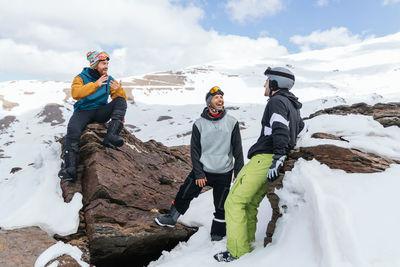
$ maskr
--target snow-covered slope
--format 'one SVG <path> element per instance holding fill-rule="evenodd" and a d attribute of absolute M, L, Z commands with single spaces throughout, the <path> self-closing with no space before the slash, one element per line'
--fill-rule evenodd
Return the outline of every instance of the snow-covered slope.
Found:
<path fill-rule="evenodd" d="M 257 138 L 260 130 L 260 121 L 266 101 L 263 86 L 265 79 L 263 72 L 267 66 L 286 66 L 296 74 L 296 83 L 293 91 L 304 104 L 301 115 L 306 116 L 317 110 L 341 104 L 389 102 L 400 101 L 399 86 L 397 82 L 400 72 L 400 33 L 385 37 L 370 40 L 355 45 L 290 55 L 285 57 L 256 59 L 251 62 L 239 62 L 235 60 L 220 62 L 211 62 L 205 66 L 195 66 L 180 70 L 123 78 L 124 86 L 129 94 L 134 96 L 136 102 L 130 101 L 126 118 L 126 128 L 144 141 L 154 139 L 168 145 L 189 144 L 192 124 L 204 107 L 204 98 L 208 89 L 215 85 L 220 86 L 225 93 L 225 101 L 230 113 L 241 122 L 244 154 Z M 398 245 L 400 216 L 396 205 L 400 200 L 396 191 L 400 187 L 399 166 L 393 166 L 381 174 L 352 174 L 331 170 L 315 161 L 300 161 L 285 178 L 285 187 L 279 194 L 282 200 L 287 202 L 288 210 L 278 223 L 278 230 L 273 242 L 265 249 L 261 244 L 270 215 L 269 204 L 266 200 L 261 204 L 255 251 L 230 264 L 237 266 L 248 264 L 256 266 L 272 265 L 279 266 L 392 266 L 400 266 L 400 250 Z M 69 95 L 70 82 L 36 81 L 12 81 L 0 83 L 0 204 L 0 227 L 8 229 L 36 225 L 50 233 L 66 234 L 73 233 L 78 228 L 78 210 L 82 207 L 81 197 L 78 193 L 70 203 L 64 203 L 57 175 L 60 164 L 60 145 L 56 140 L 66 133 L 66 126 L 73 110 L 73 101 Z M 400 130 L 396 127 L 384 128 L 367 116 L 326 116 L 310 119 L 310 131 L 339 132 L 350 137 L 352 142 L 344 145 L 394 158 L 400 159 Z M 195 200 L 182 222 L 203 226 L 187 243 L 182 243 L 172 251 L 163 255 L 153 266 L 218 266 L 211 255 L 224 249 L 226 241 L 211 243 L 208 238 L 212 212 L 211 195 L 209 191 Z M 298 144 L 304 146 L 314 145 L 316 141 L 311 139 L 308 135 Z"/>

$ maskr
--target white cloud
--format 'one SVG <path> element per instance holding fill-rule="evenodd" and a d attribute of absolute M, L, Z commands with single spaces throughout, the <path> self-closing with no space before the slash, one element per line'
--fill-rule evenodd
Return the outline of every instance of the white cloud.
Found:
<path fill-rule="evenodd" d="M 192 5 L 183 7 L 175 0 L 130 1 L 120 0 L 109 1 L 103 0 L 77 1 L 79 0 L 61 1 L 46 0 L 30 1 L 16 0 L 10 1 L 0 0 L 0 57 L 2 61 L 0 68 L 0 74 L 19 73 L 28 76 L 46 77 L 46 79 L 70 79 L 86 65 L 86 52 L 95 49 L 115 50 L 111 53 L 110 73 L 115 76 L 127 76 L 161 70 L 177 69 L 191 65 L 206 63 L 215 60 L 230 58 L 249 58 L 264 57 L 273 51 L 274 56 L 288 53 L 275 39 L 263 37 L 256 39 L 231 35 L 222 35 L 214 31 L 205 31 L 199 23 L 203 16 L 203 10 Z"/>
<path fill-rule="evenodd" d="M 383 3 L 383 5 L 387 5 L 391 4 L 400 3 L 400 0 L 384 0 Z"/>
<path fill-rule="evenodd" d="M 227 13 L 233 21 L 236 21 L 240 23 L 244 23 L 247 21 L 257 19 L 263 17 L 267 15 L 274 15 L 280 11 L 284 8 L 283 0 L 229 0 L 225 6 Z"/>
<path fill-rule="evenodd" d="M 313 32 L 309 35 L 305 36 L 295 35 L 290 38 L 290 41 L 295 44 L 299 45 L 302 51 L 306 51 L 312 49 L 318 49 L 330 47 L 349 45 L 351 44 L 358 43 L 373 36 L 370 36 L 363 38 L 363 36 L 356 34 L 352 34 L 347 28 L 343 27 L 334 27 L 330 29 L 323 31 L 318 30 Z"/>
<path fill-rule="evenodd" d="M 318 0 L 317 3 L 317 5 L 322 7 L 323 6 L 327 6 L 329 4 L 329 0 Z"/>

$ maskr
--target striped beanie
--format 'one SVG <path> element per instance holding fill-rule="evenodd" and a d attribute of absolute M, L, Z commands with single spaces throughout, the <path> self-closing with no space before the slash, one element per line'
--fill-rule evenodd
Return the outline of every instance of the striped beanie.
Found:
<path fill-rule="evenodd" d="M 92 69 L 95 69 L 97 66 L 99 61 L 109 60 L 109 56 L 106 52 L 102 51 L 102 52 L 95 51 L 91 51 L 87 53 L 87 60 L 89 61 L 91 70 Z"/>

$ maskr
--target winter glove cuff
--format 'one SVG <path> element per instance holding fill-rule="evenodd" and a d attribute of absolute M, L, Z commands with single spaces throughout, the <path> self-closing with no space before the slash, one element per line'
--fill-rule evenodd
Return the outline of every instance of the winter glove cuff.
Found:
<path fill-rule="evenodd" d="M 282 155 L 276 154 L 273 156 L 273 160 L 271 165 L 268 171 L 267 178 L 270 182 L 272 182 L 276 180 L 279 176 L 279 172 L 280 170 L 283 166 L 283 164 L 286 158 L 286 155 Z"/>

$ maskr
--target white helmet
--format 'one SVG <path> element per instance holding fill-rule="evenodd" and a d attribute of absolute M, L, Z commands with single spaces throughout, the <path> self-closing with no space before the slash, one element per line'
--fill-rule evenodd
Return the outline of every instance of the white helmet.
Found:
<path fill-rule="evenodd" d="M 295 81 L 295 77 L 293 73 L 289 70 L 285 68 L 281 67 L 277 67 L 273 68 L 268 67 L 265 71 L 264 73 L 270 80 L 269 86 L 272 92 L 273 91 L 280 89 L 286 89 L 290 90 L 293 86 Z"/>

